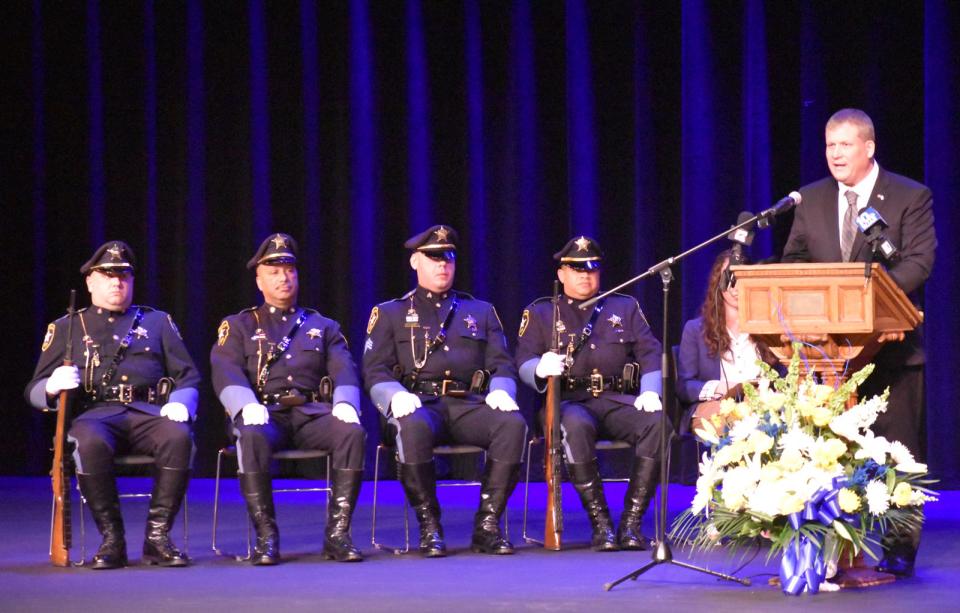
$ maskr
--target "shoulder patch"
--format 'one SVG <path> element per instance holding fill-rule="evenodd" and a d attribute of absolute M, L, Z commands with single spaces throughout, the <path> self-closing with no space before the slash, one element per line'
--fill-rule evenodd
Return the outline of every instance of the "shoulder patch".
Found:
<path fill-rule="evenodd" d="M 183 340 L 179 330 L 175 323 L 174 322 L 171 315 L 167 313 L 167 318 L 171 328 L 180 339 Z"/>
<path fill-rule="evenodd" d="M 530 313 L 529 309 L 525 309 L 523 312 L 520 324 L 518 336 L 522 338 L 529 324 L 530 317 Z"/>
<path fill-rule="evenodd" d="M 50 323 L 47 328 L 42 345 L 42 351 L 46 351 L 51 345 L 55 335 L 56 327 L 55 323 Z"/>
<path fill-rule="evenodd" d="M 230 330 L 230 326 L 228 320 L 223 320 L 219 327 L 217 334 L 218 338 L 217 342 L 218 346 L 223 346 L 228 338 Z"/>
<path fill-rule="evenodd" d="M 370 335 L 374 329 L 378 321 L 379 317 L 379 307 L 375 306 L 371 311 L 366 330 L 367 335 Z"/>

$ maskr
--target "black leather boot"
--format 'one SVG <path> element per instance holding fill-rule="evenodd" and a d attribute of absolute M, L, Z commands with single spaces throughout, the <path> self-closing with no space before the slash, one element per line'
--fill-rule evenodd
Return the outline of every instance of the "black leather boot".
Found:
<path fill-rule="evenodd" d="M 899 578 L 908 578 L 914 575 L 915 562 L 920 542 L 921 527 L 917 525 L 916 529 L 908 529 L 901 532 L 890 531 L 883 536 L 881 542 L 884 552 L 884 556 L 875 570 L 892 574 Z"/>
<path fill-rule="evenodd" d="M 102 542 L 94 556 L 90 568 L 99 570 L 119 568 L 127 565 L 127 559 L 124 528 L 114 474 L 109 473 L 93 474 L 77 474 L 79 486 L 102 537 Z"/>
<path fill-rule="evenodd" d="M 409 464 L 401 463 L 399 467 L 400 477 L 408 500 L 415 512 L 418 521 L 420 534 L 419 549 L 423 556 L 429 558 L 442 557 L 446 556 L 446 551 L 440 519 L 440 508 L 436 496 L 436 480 L 433 460 L 417 464 Z"/>
<path fill-rule="evenodd" d="M 157 469 L 148 512 L 142 560 L 149 565 L 158 565 L 166 567 L 182 567 L 189 565 L 189 558 L 175 547 L 169 537 L 169 532 L 181 505 L 188 481 L 188 470 L 162 467 Z"/>
<path fill-rule="evenodd" d="M 240 473 L 239 478 L 242 491 L 247 504 L 248 512 L 256 532 L 256 542 L 251 555 L 251 561 L 253 565 L 274 565 L 278 563 L 280 558 L 279 545 L 279 533 L 276 521 L 272 493 L 272 483 L 271 474 L 264 472 Z"/>
<path fill-rule="evenodd" d="M 480 505 L 475 517 L 471 549 L 477 553 L 504 555 L 514 553 L 513 545 L 502 535 L 499 522 L 508 500 L 518 481 L 520 465 L 491 459 L 487 463 L 481 485 Z"/>
<path fill-rule="evenodd" d="M 341 562 L 358 562 L 363 560 L 362 555 L 352 542 L 350 532 L 351 520 L 360 488 L 363 470 L 333 469 L 332 498 L 329 505 L 323 552 L 323 557 Z"/>
<path fill-rule="evenodd" d="M 596 551 L 617 551 L 618 549 L 611 519 L 603 490 L 603 485 L 599 474 L 596 457 L 588 462 L 582 463 L 568 463 L 568 472 L 572 483 L 579 496 L 590 521 L 592 529 L 591 548 Z"/>
<path fill-rule="evenodd" d="M 658 462 L 655 458 L 643 457 L 636 457 L 633 470 L 625 496 L 623 512 L 620 519 L 617 532 L 617 540 L 620 548 L 624 550 L 646 550 L 650 548 L 650 540 L 640 532 L 640 527 L 642 518 L 656 492 L 658 472 Z"/>

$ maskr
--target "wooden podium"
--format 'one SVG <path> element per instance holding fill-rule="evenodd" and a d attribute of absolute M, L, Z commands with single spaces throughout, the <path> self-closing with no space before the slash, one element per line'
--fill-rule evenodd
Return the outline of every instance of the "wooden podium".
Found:
<path fill-rule="evenodd" d="M 741 330 L 763 340 L 783 365 L 788 365 L 793 354 L 792 341 L 804 341 L 801 375 L 817 372 L 824 383 L 831 385 L 841 382 L 846 372 L 855 372 L 869 361 L 885 342 L 902 341 L 905 334 L 922 322 L 924 316 L 878 264 L 872 264 L 870 278 L 865 277 L 864 263 L 831 263 L 827 264 L 782 264 L 730 267 L 736 278 Z M 851 566 L 842 567 L 834 580 L 842 587 L 867 587 L 895 581 L 894 575 L 878 572 L 866 564 L 861 553 Z"/>
<path fill-rule="evenodd" d="M 802 368 L 819 373 L 824 383 L 831 384 L 842 378 L 845 369 L 854 372 L 870 361 L 884 343 L 903 340 L 904 335 L 922 322 L 923 315 L 879 264 L 872 264 L 870 278 L 864 276 L 864 263 L 780 264 L 730 267 L 736 278 L 741 330 L 762 339 L 784 366 L 789 363 L 793 353 L 792 341 L 804 341 Z"/>

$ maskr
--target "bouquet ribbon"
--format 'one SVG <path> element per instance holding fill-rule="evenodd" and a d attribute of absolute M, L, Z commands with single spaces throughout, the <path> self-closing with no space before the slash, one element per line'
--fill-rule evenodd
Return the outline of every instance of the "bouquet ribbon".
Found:
<path fill-rule="evenodd" d="M 838 499 L 840 490 L 848 485 L 849 481 L 848 477 L 837 477 L 832 480 L 832 489 L 820 488 L 804 506 L 803 510 L 789 514 L 788 519 L 793 530 L 799 530 L 800 526 L 807 521 L 818 521 L 827 526 L 831 526 L 835 520 L 840 519 L 851 523 L 857 520 L 856 516 L 844 513 L 840 508 Z"/>
<path fill-rule="evenodd" d="M 821 582 L 825 580 L 826 568 L 821 545 L 816 540 L 803 536 L 791 542 L 785 550 L 781 560 L 779 575 L 782 591 L 787 594 L 798 595 L 806 589 L 812 593 L 818 593 Z"/>

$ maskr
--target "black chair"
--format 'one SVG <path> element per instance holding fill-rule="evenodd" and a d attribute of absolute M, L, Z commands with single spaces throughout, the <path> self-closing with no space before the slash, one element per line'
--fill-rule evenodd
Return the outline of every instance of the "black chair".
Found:
<path fill-rule="evenodd" d="M 155 465 L 155 458 L 150 455 L 140 454 L 138 455 L 122 455 L 114 457 L 114 466 L 119 467 Z M 83 565 L 86 559 L 85 538 L 85 514 L 86 500 L 79 488 L 79 481 L 77 487 L 80 500 L 80 524 L 81 546 L 81 561 L 73 564 L 79 566 Z M 188 511 L 187 496 L 185 492 L 182 505 L 183 527 L 183 553 L 188 554 Z M 151 492 L 133 493 L 118 494 L 120 499 L 128 498 L 151 498 Z"/>
<path fill-rule="evenodd" d="M 381 415 L 381 441 L 389 441 L 389 443 L 381 442 L 376 449 L 373 491 L 371 543 L 377 550 L 389 551 L 399 556 L 410 551 L 409 506 L 407 498 L 403 495 L 403 511 L 405 540 L 402 548 L 389 546 L 377 541 L 376 533 L 379 475 L 379 468 L 382 453 L 386 451 L 392 451 L 399 468 L 399 460 L 397 456 L 397 451 L 393 443 L 395 439 L 395 431 Z M 452 456 L 476 454 L 481 454 L 482 461 L 486 464 L 487 454 L 486 449 L 472 445 L 440 445 L 433 448 L 434 457 L 441 456 Z M 471 486 L 480 487 L 481 482 L 477 480 L 449 480 L 437 482 L 437 487 L 460 487 Z M 507 514 L 505 509 L 504 515 L 505 535 L 508 535 L 507 524 Z"/>
<path fill-rule="evenodd" d="M 332 492 L 330 474 L 331 470 L 330 463 L 331 452 L 327 450 L 307 450 L 292 449 L 276 451 L 272 455 L 272 460 L 303 461 L 326 458 L 326 478 L 324 487 L 288 488 L 274 489 L 273 493 L 308 493 L 325 492 L 325 513 L 329 506 L 329 499 Z M 216 468 L 212 535 L 211 548 L 216 555 L 232 557 L 240 561 L 249 560 L 252 552 L 252 541 L 250 521 L 247 521 L 247 551 L 246 556 L 242 556 L 224 553 L 217 544 L 220 483 L 223 457 L 236 457 L 236 447 L 231 445 L 220 449 L 218 453 Z"/>

